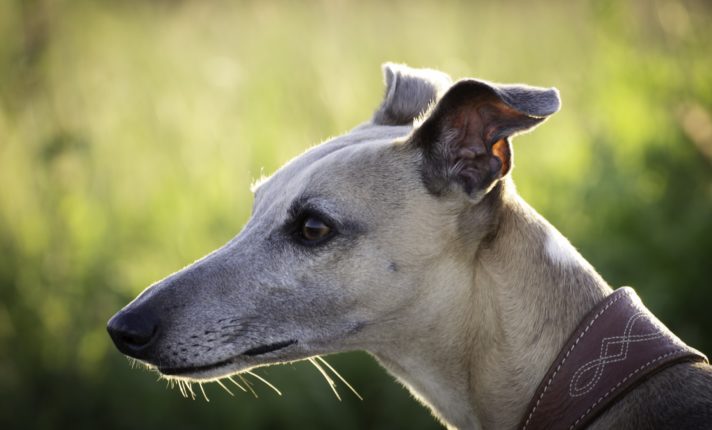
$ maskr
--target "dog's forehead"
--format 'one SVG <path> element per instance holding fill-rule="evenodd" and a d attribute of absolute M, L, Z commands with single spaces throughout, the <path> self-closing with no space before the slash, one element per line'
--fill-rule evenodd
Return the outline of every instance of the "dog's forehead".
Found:
<path fill-rule="evenodd" d="M 288 206 L 294 199 L 306 195 L 318 195 L 360 192 L 375 172 L 368 172 L 377 167 L 381 177 L 388 174 L 389 170 L 400 170 L 394 161 L 381 160 L 377 163 L 372 162 L 392 144 L 408 135 L 413 128 L 409 126 L 380 126 L 365 124 L 344 135 L 332 139 L 310 149 L 288 162 L 270 177 L 262 182 L 255 190 L 255 211 L 264 206 L 280 210 Z M 393 175 L 399 174 L 394 171 Z"/>

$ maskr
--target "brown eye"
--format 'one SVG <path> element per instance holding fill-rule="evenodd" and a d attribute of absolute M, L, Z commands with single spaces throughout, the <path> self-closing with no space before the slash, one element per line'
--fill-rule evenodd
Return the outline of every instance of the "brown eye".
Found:
<path fill-rule="evenodd" d="M 307 241 L 314 242 L 323 239 L 328 236 L 331 232 L 331 228 L 325 223 L 321 220 L 313 216 L 309 216 L 303 221 L 301 231 L 302 238 Z"/>

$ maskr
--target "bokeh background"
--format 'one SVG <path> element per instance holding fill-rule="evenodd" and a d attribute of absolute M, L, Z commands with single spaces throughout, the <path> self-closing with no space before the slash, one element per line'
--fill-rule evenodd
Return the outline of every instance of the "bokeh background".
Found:
<path fill-rule="evenodd" d="M 659 317 L 689 343 L 712 355 L 712 25 L 710 5 L 704 1 L 556 1 L 552 2 L 358 1 L 285 2 L 180 1 L 0 0 L 0 429 L 252 428 L 431 429 L 440 425 L 364 352 L 331 356 L 330 361 L 365 397 L 361 402 L 342 387 L 340 403 L 313 366 L 298 364 L 257 370 L 283 391 L 282 397 L 257 384 L 258 400 L 240 392 L 233 399 L 215 385 L 205 386 L 211 401 L 184 399 L 152 373 L 136 369 L 112 347 L 104 326 L 109 317 L 149 284 L 230 240 L 247 220 L 251 206 L 250 183 L 321 140 L 343 132 L 369 118 L 384 93 L 379 65 L 386 60 L 441 69 L 453 75 L 559 87 L 564 109 L 534 133 L 515 139 L 515 177 L 521 194 L 571 240 L 612 285 L 633 285 Z"/>

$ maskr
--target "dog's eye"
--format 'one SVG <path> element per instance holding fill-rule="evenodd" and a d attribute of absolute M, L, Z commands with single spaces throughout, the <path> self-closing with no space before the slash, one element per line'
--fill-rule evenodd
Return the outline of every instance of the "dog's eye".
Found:
<path fill-rule="evenodd" d="M 307 242 L 317 242 L 327 237 L 331 234 L 332 230 L 325 222 L 318 218 L 313 216 L 307 216 L 302 223 L 300 234 L 303 240 Z"/>

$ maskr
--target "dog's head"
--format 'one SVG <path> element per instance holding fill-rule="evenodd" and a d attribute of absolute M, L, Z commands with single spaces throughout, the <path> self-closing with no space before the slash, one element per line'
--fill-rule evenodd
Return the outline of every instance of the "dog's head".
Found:
<path fill-rule="evenodd" d="M 449 279 L 452 286 L 463 282 L 460 269 L 473 260 L 478 244 L 497 229 L 494 215 L 501 195 L 502 181 L 512 168 L 511 136 L 532 128 L 559 109 L 557 90 L 516 85 L 507 87 L 467 78 L 452 85 L 448 76 L 438 72 L 388 64 L 384 66 L 387 95 L 372 120 L 346 134 L 315 147 L 285 165 L 255 188 L 253 214 L 241 233 L 218 250 L 149 287 L 109 321 L 108 330 L 120 351 L 150 364 L 163 373 L 198 379 L 211 379 L 261 365 L 306 358 L 317 354 L 356 349 L 375 349 L 407 334 L 406 315 L 417 315 L 423 304 L 443 307 L 438 315 L 447 315 L 446 291 L 434 291 L 429 286 Z"/>

